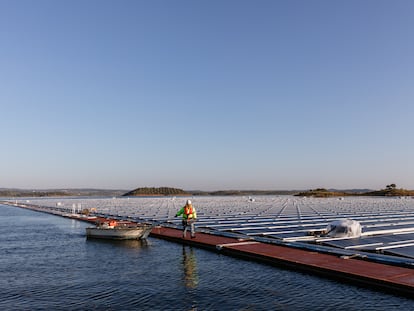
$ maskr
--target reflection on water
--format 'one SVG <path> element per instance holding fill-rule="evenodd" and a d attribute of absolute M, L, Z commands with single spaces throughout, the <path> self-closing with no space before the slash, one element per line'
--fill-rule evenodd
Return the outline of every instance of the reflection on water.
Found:
<path fill-rule="evenodd" d="M 114 247 L 133 248 L 144 248 L 149 246 L 149 242 L 145 239 L 141 240 L 118 240 L 104 239 L 87 237 L 89 238 L 85 239 L 90 243 L 95 243 L 110 244 L 114 246 Z"/>
<path fill-rule="evenodd" d="M 183 246 L 182 251 L 183 249 L 183 262 L 182 260 L 184 274 L 183 278 L 185 286 L 190 289 L 194 289 L 197 288 L 199 280 L 198 277 L 196 255 L 195 257 L 194 251 L 192 247 L 189 247 Z"/>
<path fill-rule="evenodd" d="M 70 224 L 72 229 L 76 229 L 81 228 L 85 226 L 85 224 L 77 220 L 73 219 L 72 218 Z"/>

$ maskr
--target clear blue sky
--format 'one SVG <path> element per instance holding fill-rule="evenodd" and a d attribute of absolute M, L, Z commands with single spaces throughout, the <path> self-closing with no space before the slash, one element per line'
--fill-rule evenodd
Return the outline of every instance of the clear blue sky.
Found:
<path fill-rule="evenodd" d="M 109 1 L 96 0 L 46 1 L 0 0 L 0 97 L 1 119 L 0 187 L 37 188 L 69 188 L 82 187 L 132 189 L 144 186 L 170 186 L 189 190 L 246 189 L 306 189 L 322 187 L 379 189 L 390 183 L 414 190 L 414 0 L 294 1 L 187 0 Z"/>

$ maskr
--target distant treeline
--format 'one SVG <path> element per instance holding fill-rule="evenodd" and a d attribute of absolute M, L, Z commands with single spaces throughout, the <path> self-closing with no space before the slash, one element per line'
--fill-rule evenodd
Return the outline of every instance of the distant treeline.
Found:
<path fill-rule="evenodd" d="M 0 197 L 42 197 L 63 196 L 71 196 L 72 194 L 68 192 L 56 191 L 35 191 L 15 190 L 1 190 L 0 193 Z"/>
<path fill-rule="evenodd" d="M 299 192 L 296 190 L 222 190 L 218 191 L 191 191 L 192 195 L 197 196 L 197 195 L 202 196 L 206 195 L 207 196 L 236 196 L 267 195 L 289 195 L 296 194 Z"/>
<path fill-rule="evenodd" d="M 142 188 L 138 188 L 122 195 L 125 196 L 188 196 L 192 194 L 181 189 L 174 188 L 168 187 L 158 187 L 160 188 L 152 187 L 144 187 Z"/>
<path fill-rule="evenodd" d="M 0 190 L 0 197 L 4 197 L 8 198 L 15 197 L 53 197 L 76 196 L 119 196 L 123 194 L 127 190 L 120 190 L 98 189 L 53 189 L 39 190 L 17 189 L 10 189 L 4 188 Z"/>
<path fill-rule="evenodd" d="M 414 190 L 408 190 L 399 188 L 394 184 L 390 184 L 383 189 L 375 191 L 367 189 L 339 190 L 320 188 L 312 189 L 307 191 L 287 190 L 230 190 L 208 191 L 197 190 L 187 191 L 182 189 L 169 187 L 143 187 L 127 192 L 123 190 L 89 189 L 69 189 L 33 190 L 11 189 L 4 188 L 0 189 L 0 197 L 10 198 L 17 197 L 44 197 L 81 196 L 247 196 L 270 195 L 291 195 L 313 197 L 330 197 L 353 196 L 414 196 Z"/>
<path fill-rule="evenodd" d="M 164 187 L 157 188 L 153 187 L 154 188 L 143 187 L 145 188 L 138 188 L 129 192 L 124 194 L 124 196 L 232 196 L 255 195 L 280 195 L 295 194 L 299 191 L 291 191 L 269 190 L 225 190 L 215 191 L 187 190 L 189 191 L 176 188 Z"/>
<path fill-rule="evenodd" d="M 123 195 L 126 196 L 232 196 L 255 195 L 279 195 L 294 194 L 299 191 L 287 191 L 265 190 L 232 190 L 210 191 L 204 191 L 198 190 L 188 191 L 180 189 L 167 187 L 153 188 L 149 188 L 146 187 L 142 188 L 138 188 Z"/>
<path fill-rule="evenodd" d="M 336 197 L 341 196 L 339 197 L 346 196 L 384 196 L 395 197 L 414 196 L 414 190 L 408 190 L 400 188 L 397 188 L 396 184 L 391 184 L 386 186 L 386 188 L 379 190 L 375 191 L 371 191 L 357 192 L 359 191 L 352 192 L 329 190 L 322 188 L 312 189 L 308 191 L 298 193 L 296 196 L 317 197 Z"/>

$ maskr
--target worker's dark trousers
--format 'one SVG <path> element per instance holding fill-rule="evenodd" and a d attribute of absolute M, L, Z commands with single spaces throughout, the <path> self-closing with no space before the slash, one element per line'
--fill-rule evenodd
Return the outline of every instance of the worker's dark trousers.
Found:
<path fill-rule="evenodd" d="M 182 221 L 183 229 L 183 237 L 186 238 L 186 234 L 189 227 L 190 227 L 191 233 L 191 237 L 195 237 L 195 219 L 190 219 L 188 220 L 184 220 Z"/>

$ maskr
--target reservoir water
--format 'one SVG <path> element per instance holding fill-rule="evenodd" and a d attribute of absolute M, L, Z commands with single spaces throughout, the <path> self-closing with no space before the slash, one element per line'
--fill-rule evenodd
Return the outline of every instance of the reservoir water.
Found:
<path fill-rule="evenodd" d="M 0 218 L 2 222 L 0 229 L 0 310 L 377 310 L 414 310 L 414 300 L 293 271 L 230 257 L 203 250 L 152 238 L 145 242 L 106 242 L 86 239 L 84 229 L 88 224 L 55 216 L 9 206 L 0 205 Z"/>

